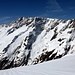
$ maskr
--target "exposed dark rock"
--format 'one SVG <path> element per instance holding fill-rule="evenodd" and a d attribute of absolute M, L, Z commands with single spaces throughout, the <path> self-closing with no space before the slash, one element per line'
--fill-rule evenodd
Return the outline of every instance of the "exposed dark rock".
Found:
<path fill-rule="evenodd" d="M 70 34 L 72 33 L 72 30 L 67 32 Z"/>
<path fill-rule="evenodd" d="M 57 52 L 53 54 L 48 58 L 47 57 L 47 61 L 54 59 L 57 54 Z"/>
<path fill-rule="evenodd" d="M 63 42 L 58 45 L 60 46 L 65 42 Z"/>
<path fill-rule="evenodd" d="M 54 34 L 50 41 L 51 41 L 56 38 L 56 37 L 58 33 L 54 33 Z"/>
<path fill-rule="evenodd" d="M 51 26 L 51 30 L 55 28 L 59 23 L 60 22 L 56 22 L 52 25 Z"/>
<path fill-rule="evenodd" d="M 1 60 L 0 61 L 0 70 L 6 65 L 4 64 L 8 64 L 6 63 L 10 60 L 6 58 L 8 57 L 6 57 Z"/>
<path fill-rule="evenodd" d="M 51 53 L 53 53 L 55 49 L 54 50 L 47 52 L 49 51 L 47 51 L 43 53 L 37 58 L 34 60 L 37 60 L 32 62 L 35 64 L 37 64 L 39 61 L 41 63 L 45 61 L 49 61 L 48 60 L 50 57 L 49 56 L 53 54 Z M 52 58 L 53 57 L 51 57 L 51 58 Z"/>
<path fill-rule="evenodd" d="M 62 54 L 57 56 L 53 59 L 58 59 L 62 57 L 63 55 Z"/>
<path fill-rule="evenodd" d="M 66 23 L 67 21 L 68 20 L 63 20 L 63 23 Z"/>
<path fill-rule="evenodd" d="M 67 46 L 67 44 L 65 48 L 64 47 L 65 52 L 64 55 L 66 55 L 69 51 L 71 47 L 71 45 Z"/>
<path fill-rule="evenodd" d="M 59 41 L 60 42 L 66 38 L 61 38 L 57 40 Z"/>

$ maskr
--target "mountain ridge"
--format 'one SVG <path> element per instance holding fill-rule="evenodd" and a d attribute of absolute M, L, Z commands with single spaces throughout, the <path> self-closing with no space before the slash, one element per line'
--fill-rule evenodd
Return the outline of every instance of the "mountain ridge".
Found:
<path fill-rule="evenodd" d="M 0 28 L 0 50 L 1 48 L 0 53 L 0 69 L 3 70 L 1 69 L 6 69 L 16 67 L 27 65 L 29 65 L 41 63 L 45 61 L 53 60 L 59 58 L 60 58 L 68 54 L 71 54 L 75 52 L 75 43 L 74 45 L 75 39 L 75 21 L 74 19 L 70 20 L 63 20 L 47 18 L 30 17 L 29 19 L 29 17 L 27 18 L 23 17 L 7 25 L 5 25 L 1 27 Z"/>

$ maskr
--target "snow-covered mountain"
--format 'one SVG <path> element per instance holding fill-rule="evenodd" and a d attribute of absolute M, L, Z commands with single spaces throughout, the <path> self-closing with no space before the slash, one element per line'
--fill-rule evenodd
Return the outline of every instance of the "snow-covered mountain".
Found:
<path fill-rule="evenodd" d="M 75 19 L 69 20 L 63 20 L 47 18 L 43 18 L 33 17 L 35 18 L 30 17 L 24 18 L 26 17 L 21 17 L 23 18 L 20 18 L 14 22 L 11 23 L 7 25 L 6 24 L 4 25 L 0 25 L 0 69 L 3 70 L 1 69 L 6 69 L 10 68 L 17 67 L 25 65 L 30 65 L 40 63 L 46 61 L 52 60 L 63 57 L 64 56 L 67 54 L 70 54 L 75 53 Z"/>

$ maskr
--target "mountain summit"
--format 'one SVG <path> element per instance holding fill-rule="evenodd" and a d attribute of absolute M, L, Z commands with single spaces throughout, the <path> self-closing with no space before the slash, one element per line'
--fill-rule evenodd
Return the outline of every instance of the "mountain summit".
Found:
<path fill-rule="evenodd" d="M 40 63 L 51 60 L 57 59 L 62 57 L 68 54 L 70 54 L 75 53 L 75 19 L 69 20 L 63 20 L 48 18 L 28 17 L 27 18 L 23 17 L 21 18 L 20 18 L 14 22 L 11 23 L 7 25 L 0 25 L 0 67 L 1 71 L 3 69 L 7 69 L 15 67 L 17 67 L 25 65 L 31 65 Z"/>

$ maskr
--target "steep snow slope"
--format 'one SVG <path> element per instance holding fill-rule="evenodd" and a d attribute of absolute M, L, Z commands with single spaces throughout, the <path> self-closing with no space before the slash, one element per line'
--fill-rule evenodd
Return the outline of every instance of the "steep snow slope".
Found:
<path fill-rule="evenodd" d="M 16 68 L 5 70 L 0 71 L 0 75 L 75 75 L 75 55 L 69 55 L 71 56 L 66 56 L 62 58 L 57 60 L 53 60 L 48 62 L 46 62 L 33 66 L 29 66 Z"/>
<path fill-rule="evenodd" d="M 74 53 L 75 51 L 75 22 L 74 18 L 73 20 L 62 20 L 46 18 L 36 18 L 38 17 L 31 18 L 27 18 L 21 17 L 23 18 L 20 18 L 14 22 L 9 24 L 10 25 L 4 25 L 0 26 L 0 69 L 6 69 L 10 68 L 15 67 L 26 65 L 28 65 L 40 63 L 46 61 L 55 59 L 60 58 L 65 55 L 68 54 Z"/>

